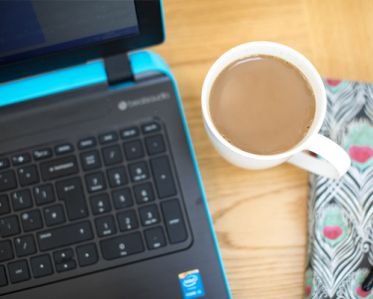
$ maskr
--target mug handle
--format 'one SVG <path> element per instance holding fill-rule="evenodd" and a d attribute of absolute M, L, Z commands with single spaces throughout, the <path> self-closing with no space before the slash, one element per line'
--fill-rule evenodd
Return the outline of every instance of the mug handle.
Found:
<path fill-rule="evenodd" d="M 303 152 L 297 153 L 288 160 L 289 163 L 319 175 L 334 179 L 338 179 L 347 172 L 351 164 L 350 158 L 346 152 L 341 147 L 331 140 L 319 134 L 317 134 L 310 138 L 307 144 L 306 149 L 322 157 L 324 159 L 317 158 Z"/>

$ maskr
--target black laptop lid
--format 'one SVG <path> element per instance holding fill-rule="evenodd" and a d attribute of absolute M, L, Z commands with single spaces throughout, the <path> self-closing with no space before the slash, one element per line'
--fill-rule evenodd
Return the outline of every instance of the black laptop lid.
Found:
<path fill-rule="evenodd" d="M 9 0 L 1 0 L 0 5 L 0 82 L 8 81 L 51 70 L 85 62 L 89 60 L 125 52 L 147 46 L 154 45 L 163 41 L 164 37 L 162 14 L 160 1 L 126 0 L 47 0 L 23 0 L 19 1 Z"/>

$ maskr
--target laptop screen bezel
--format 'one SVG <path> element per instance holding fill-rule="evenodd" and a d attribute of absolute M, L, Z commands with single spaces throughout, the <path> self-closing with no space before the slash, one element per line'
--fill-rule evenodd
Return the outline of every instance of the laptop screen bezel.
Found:
<path fill-rule="evenodd" d="M 139 34 L 133 36 L 116 39 L 111 41 L 101 42 L 77 48 L 40 56 L 19 61 L 0 65 L 0 82 L 5 82 L 33 75 L 87 62 L 87 61 L 127 52 L 133 50 L 162 43 L 164 39 L 163 17 L 162 13 L 161 0 L 154 0 L 148 1 L 138 0 L 134 0 L 139 30 Z"/>

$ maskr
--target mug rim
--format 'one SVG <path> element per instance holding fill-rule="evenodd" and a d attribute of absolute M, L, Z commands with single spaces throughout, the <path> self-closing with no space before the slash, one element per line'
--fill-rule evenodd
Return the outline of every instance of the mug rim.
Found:
<path fill-rule="evenodd" d="M 279 43 L 267 41 L 255 41 L 241 44 L 234 47 L 222 54 L 213 64 L 210 68 L 203 82 L 201 98 L 202 104 L 202 112 L 205 125 L 210 132 L 221 144 L 232 152 L 244 157 L 259 160 L 267 161 L 285 159 L 305 149 L 310 139 L 319 132 L 325 117 L 326 109 L 326 93 L 324 85 L 320 76 L 317 70 L 307 58 L 299 52 L 285 45 Z M 243 150 L 227 141 L 220 133 L 215 126 L 211 118 L 209 105 L 210 99 L 210 93 L 214 82 L 220 73 L 230 64 L 237 60 L 256 55 L 268 55 L 276 57 L 286 61 L 298 69 L 306 78 L 313 91 L 315 99 L 315 115 L 311 127 L 301 141 L 288 150 L 283 152 L 269 155 L 262 155 L 248 152 Z M 280 52 L 283 51 L 288 53 L 302 64 L 302 69 L 287 59 L 280 55 L 263 53 L 262 51 L 254 51 L 255 53 L 248 55 L 238 55 L 243 49 L 254 48 L 261 48 L 263 47 L 270 48 Z M 315 88 L 307 77 L 303 69 L 306 69 L 312 76 L 322 96 L 317 97 Z M 224 63 L 222 67 L 221 64 L 228 59 L 228 63 Z M 319 111 L 319 115 L 316 115 L 317 108 Z M 211 81 L 210 88 L 207 87 Z M 216 68 L 221 68 L 218 72 Z"/>

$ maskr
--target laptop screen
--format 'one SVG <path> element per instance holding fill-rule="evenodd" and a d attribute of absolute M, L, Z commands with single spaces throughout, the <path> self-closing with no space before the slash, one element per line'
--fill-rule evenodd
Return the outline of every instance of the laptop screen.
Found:
<path fill-rule="evenodd" d="M 108 41 L 139 34 L 139 29 L 134 0 L 119 0 L 113 1 L 91 0 L 67 0 L 63 1 L 59 0 L 25 0 L 21 1 L 5 0 L 0 0 L 0 63 L 6 63 L 65 50 L 77 48 L 91 44 Z"/>

